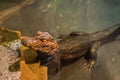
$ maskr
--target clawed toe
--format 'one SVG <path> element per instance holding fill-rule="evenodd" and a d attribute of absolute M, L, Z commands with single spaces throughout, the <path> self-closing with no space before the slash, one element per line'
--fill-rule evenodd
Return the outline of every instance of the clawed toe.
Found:
<path fill-rule="evenodd" d="M 84 66 L 85 70 L 90 71 L 92 70 L 95 63 L 95 61 L 91 61 L 84 63 L 85 68 Z"/>

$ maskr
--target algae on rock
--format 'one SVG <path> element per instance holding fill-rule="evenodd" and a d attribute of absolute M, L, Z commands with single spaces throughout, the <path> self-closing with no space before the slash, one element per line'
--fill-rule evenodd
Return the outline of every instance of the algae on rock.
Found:
<path fill-rule="evenodd" d="M 21 35 L 22 34 L 18 31 L 15 31 L 11 30 L 1 27 L 0 28 L 0 43 L 9 42 L 19 39 L 20 39 Z"/>
<path fill-rule="evenodd" d="M 20 31 L 15 31 L 11 30 L 1 27 L 0 28 L 0 45 L 3 45 L 13 50 L 15 50 L 19 49 L 22 44 L 21 43 L 21 39 L 20 41 L 21 35 Z"/>
<path fill-rule="evenodd" d="M 13 72 L 20 71 L 20 60 L 14 63 L 10 66 L 9 67 L 9 71 Z"/>

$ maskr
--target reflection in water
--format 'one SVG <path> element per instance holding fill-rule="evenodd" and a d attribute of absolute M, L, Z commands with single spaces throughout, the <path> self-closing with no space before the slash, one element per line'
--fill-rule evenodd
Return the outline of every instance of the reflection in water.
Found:
<path fill-rule="evenodd" d="M 73 31 L 78 31 L 93 32 L 107 28 L 108 25 L 108 27 L 111 25 L 118 24 L 120 20 L 119 13 L 120 15 L 120 4 L 119 0 L 76 0 L 35 0 L 35 2 L 34 3 L 22 8 L 22 9 L 13 13 L 11 14 L 14 14 L 8 17 L 10 18 L 6 18 L 2 24 L 1 25 L 8 28 L 12 29 L 19 30 L 23 33 L 22 34 L 27 36 L 35 34 L 38 30 L 44 31 L 48 31 L 56 37 L 60 34 L 67 34 Z M 110 80 L 108 76 L 110 75 L 103 75 L 100 73 L 108 74 L 106 68 L 97 66 L 99 68 L 94 72 L 93 73 L 92 77 L 97 76 L 98 78 L 91 79 L 91 74 L 84 71 L 80 64 L 82 60 L 79 61 L 69 66 L 65 67 L 56 75 L 58 77 L 56 77 L 54 76 L 55 79 L 60 80 L 72 80 L 76 78 L 76 80 L 80 78 L 86 80 L 107 80 L 105 79 Z M 9 3 L 9 2 L 5 1 L 7 2 L 1 2 L 0 4 L 3 4 L 7 6 L 11 5 Z M 16 5 L 17 1 L 16 4 L 14 1 L 14 5 Z M 60 76 L 62 76 L 62 79 L 61 78 Z M 0 6 L 4 6 L 2 5 L 0 5 Z M 104 64 L 105 63 L 101 64 L 104 65 Z M 8 9 L 3 9 L 6 10 Z"/>

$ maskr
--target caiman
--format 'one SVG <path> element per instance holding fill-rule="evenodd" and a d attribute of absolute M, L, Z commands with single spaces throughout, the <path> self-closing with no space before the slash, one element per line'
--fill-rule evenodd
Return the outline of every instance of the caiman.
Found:
<path fill-rule="evenodd" d="M 48 50 L 46 49 L 45 53 L 47 54 L 43 55 L 45 56 L 41 58 L 47 58 L 42 60 L 47 60 L 44 62 L 48 63 L 47 62 L 55 60 L 60 60 L 61 62 L 61 64 L 65 65 L 67 61 L 68 63 L 70 62 L 78 59 L 82 57 L 83 55 L 88 62 L 89 63 L 85 64 L 88 68 L 92 68 L 92 67 L 94 64 L 97 58 L 97 51 L 100 46 L 104 44 L 112 41 L 116 39 L 116 38 L 120 33 L 120 25 L 118 24 L 116 25 L 114 25 L 114 26 L 104 30 L 95 32 L 94 33 L 78 32 L 73 32 L 66 36 L 62 36 L 62 37 L 59 41 L 55 41 L 55 39 L 53 39 L 53 37 L 49 37 L 51 35 L 48 35 L 48 36 L 49 38 L 44 38 L 44 39 L 39 35 L 39 39 L 34 37 L 38 36 L 38 35 L 35 35 L 33 37 L 23 38 L 22 41 L 23 45 L 30 47 L 34 49 L 39 53 L 37 54 L 43 54 L 44 52 L 45 51 L 41 52 L 42 47 L 44 47 L 41 42 L 40 44 L 39 41 L 44 40 L 47 42 L 47 40 L 49 44 L 49 39 L 51 40 L 50 41 L 53 41 L 48 45 L 47 44 L 46 48 L 49 48 L 48 52 L 46 52 Z M 33 45 L 34 43 L 37 44 L 36 46 Z M 45 37 L 44 33 L 41 32 L 41 35 L 42 33 Z M 53 46 L 51 48 L 47 46 Z M 39 42 L 37 43 L 35 43 L 37 41 Z M 44 43 L 44 41 L 43 42 L 45 45 L 46 43 Z M 46 56 L 48 57 L 44 57 Z M 33 44 L 30 44 L 31 43 Z M 36 49 L 37 48 L 39 49 Z"/>
<path fill-rule="evenodd" d="M 58 44 L 56 40 L 47 32 L 43 32 L 39 31 L 32 37 L 23 37 L 21 40 L 21 41 L 23 44 L 23 45 L 33 49 L 37 51 L 35 52 L 37 52 L 39 57 L 41 61 L 41 65 L 47 65 L 48 64 L 55 59 L 57 59 L 58 55 L 57 56 L 58 52 Z"/>

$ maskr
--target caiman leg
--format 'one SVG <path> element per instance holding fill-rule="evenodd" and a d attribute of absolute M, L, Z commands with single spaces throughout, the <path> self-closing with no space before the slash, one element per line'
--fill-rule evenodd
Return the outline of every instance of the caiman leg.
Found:
<path fill-rule="evenodd" d="M 85 56 L 88 61 L 84 64 L 85 68 L 86 69 L 90 71 L 92 68 L 93 70 L 93 67 L 96 61 L 97 57 L 97 51 L 100 46 L 100 42 L 99 41 L 94 43 L 93 43 L 88 53 L 88 54 L 85 55 Z"/>

